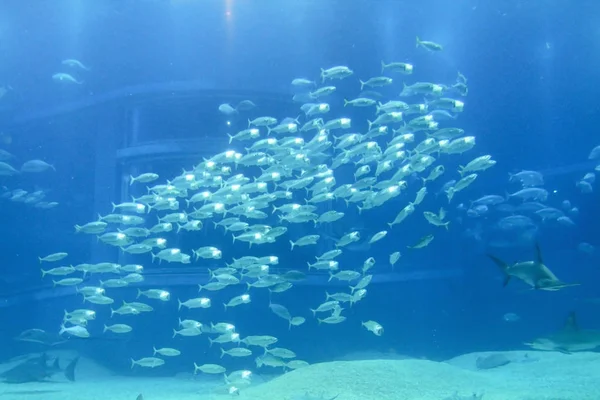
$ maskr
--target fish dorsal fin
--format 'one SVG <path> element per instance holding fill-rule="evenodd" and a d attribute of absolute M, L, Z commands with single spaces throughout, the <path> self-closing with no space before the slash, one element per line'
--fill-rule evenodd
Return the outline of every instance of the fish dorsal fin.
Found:
<path fill-rule="evenodd" d="M 536 252 L 536 260 L 538 263 L 543 265 L 544 264 L 541 251 L 539 244 L 539 243 L 536 242 L 535 244 Z"/>
<path fill-rule="evenodd" d="M 568 331 L 575 331 L 579 330 L 579 328 L 577 322 L 576 314 L 575 312 L 571 312 L 567 318 L 564 325 L 563 330 Z"/>

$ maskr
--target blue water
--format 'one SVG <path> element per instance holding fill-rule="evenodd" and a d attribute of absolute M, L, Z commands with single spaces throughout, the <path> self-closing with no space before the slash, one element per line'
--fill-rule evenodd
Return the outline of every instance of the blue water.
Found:
<path fill-rule="evenodd" d="M 41 1 L 33 7 L 16 1 L 3 4 L 0 19 L 0 83 L 12 88 L 0 101 L 0 130 L 11 140 L 0 146 L 23 160 L 40 158 L 56 166 L 56 173 L 0 179 L 1 187 L 46 190 L 48 200 L 60 203 L 56 209 L 42 210 L 1 199 L 0 206 L 0 360 L 40 348 L 11 339 L 29 327 L 58 331 L 64 309 L 79 308 L 81 299 L 70 290 L 55 291 L 40 277 L 37 256 L 68 250 L 70 263 L 98 262 L 117 257 L 118 251 L 97 245 L 93 237 L 73 234 L 73 227 L 110 212 L 110 202 L 127 201 L 127 175 L 151 170 L 170 178 L 200 161 L 190 149 L 168 150 L 166 141 L 192 138 L 211 155 L 228 149 L 226 133 L 233 129 L 216 109 L 219 103 L 250 98 L 261 107 L 248 115 L 297 116 L 299 104 L 292 103 L 289 82 L 295 77 L 318 79 L 319 68 L 346 64 L 354 70 L 354 78 L 379 75 L 380 61 L 407 60 L 419 68 L 409 80 L 452 82 L 458 70 L 468 78 L 469 92 L 459 125 L 478 140 L 474 150 L 450 162 L 452 169 L 478 155 L 491 154 L 498 164 L 481 175 L 465 197 L 450 205 L 451 234 L 441 235 L 426 249 L 412 253 L 406 250 L 394 274 L 372 284 L 369 295 L 345 314 L 354 322 L 322 327 L 310 319 L 304 326 L 288 331 L 286 322 L 269 312 L 267 291 L 252 289 L 253 304 L 223 313 L 220 303 L 244 291 L 241 286 L 223 289 L 211 310 L 202 310 L 201 321 L 230 321 L 245 335 L 270 334 L 310 363 L 336 359 L 353 352 L 376 351 L 440 360 L 471 351 L 521 349 L 523 342 L 559 328 L 569 311 L 577 311 L 582 326 L 599 326 L 597 306 L 584 300 L 597 295 L 598 255 L 586 255 L 576 248 L 581 241 L 600 246 L 598 191 L 582 195 L 574 183 L 595 166 L 587 160 L 589 151 L 600 143 L 597 131 L 598 33 L 594 23 L 600 6 L 587 0 L 570 7 L 561 2 L 405 1 L 138 1 Z M 538 239 L 546 262 L 564 281 L 583 283 L 580 287 L 554 292 L 530 291 L 518 282 L 502 288 L 502 275 L 484 255 L 488 250 L 510 261 L 533 258 L 533 246 L 490 247 L 464 234 L 478 225 L 454 209 L 460 203 L 493 193 L 502 195 L 519 188 L 508 184 L 508 174 L 524 169 L 543 172 L 553 207 L 568 199 L 579 211 L 575 227 L 540 224 Z M 169 375 L 190 370 L 193 360 L 219 361 L 218 347 L 208 348 L 205 338 L 171 338 L 171 327 L 177 325 L 176 299 L 166 303 L 151 302 L 156 312 L 126 319 L 135 332 L 117 341 L 74 340 L 67 345 L 120 373 Z M 169 243 L 174 247 L 195 248 L 207 240 L 228 254 L 278 254 L 281 266 L 302 270 L 315 253 L 308 247 L 290 254 L 288 239 L 247 253 L 245 244 L 231 244 L 230 237 L 215 237 L 211 226 L 209 232 L 191 233 Z M 274 298 L 297 314 L 324 301 L 324 292 L 335 288 L 308 282 Z M 176 298 L 196 297 L 198 277 L 169 272 L 169 267 L 130 257 L 145 266 L 148 277 L 159 271 L 175 278 L 165 287 Z M 150 348 L 169 344 L 185 354 L 161 369 L 129 371 L 130 359 L 146 356 Z M 379 243 L 377 253 L 387 268 L 387 254 L 413 243 L 432 229 L 424 223 L 407 220 L 400 228 L 403 241 Z M 352 205 L 343 224 L 363 227 L 368 237 L 377 231 L 376 223 L 388 222 L 393 211 L 381 208 L 360 216 Z M 65 58 L 79 59 L 92 69 L 79 73 L 84 85 L 59 85 L 51 79 Z M 121 163 L 113 158 L 117 150 L 150 142 L 163 150 L 159 158 L 143 153 Z M 440 54 L 415 51 L 415 35 L 445 44 Z M 426 201 L 433 212 L 447 204 L 444 194 L 434 197 L 446 177 L 434 183 Z M 359 327 L 363 319 L 375 319 L 385 327 L 386 334 L 380 338 Z M 348 251 L 340 261 L 356 269 L 370 253 Z M 99 314 L 91 333 L 99 334 L 109 308 L 94 305 Z M 117 290 L 116 303 L 134 298 L 136 287 Z M 246 368 L 248 360 L 227 359 L 230 370 Z M 341 86 L 333 98 L 338 102 L 356 92 Z M 517 313 L 521 320 L 508 324 L 502 317 L 507 312 Z M 295 240 L 303 234 L 293 226 L 287 234 Z M 337 181 L 353 181 L 349 169 Z M 245 129 L 243 117 L 233 125 Z M 142 185 L 130 194 L 143 195 Z M 493 222 L 483 219 L 484 229 Z"/>

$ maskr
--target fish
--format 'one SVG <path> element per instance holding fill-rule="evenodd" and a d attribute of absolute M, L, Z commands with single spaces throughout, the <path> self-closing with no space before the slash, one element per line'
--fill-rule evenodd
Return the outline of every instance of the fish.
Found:
<path fill-rule="evenodd" d="M 441 51 L 443 50 L 443 46 L 437 43 L 430 41 L 426 41 L 420 40 L 420 39 L 417 35 L 416 40 L 416 46 L 417 48 L 421 47 L 426 49 L 426 50 L 434 52 L 437 51 Z"/>
<path fill-rule="evenodd" d="M 75 381 L 75 368 L 78 362 L 79 357 L 74 358 L 67 366 L 64 370 L 60 368 L 59 359 L 55 358 L 51 363 L 46 353 L 43 353 L 35 358 L 30 358 L 0 374 L 0 378 L 5 383 L 17 383 L 44 382 L 51 378 L 59 372 L 63 372 L 65 377 L 70 381 Z"/>
<path fill-rule="evenodd" d="M 219 105 L 218 110 L 222 113 L 226 115 L 230 115 L 237 114 L 238 112 L 234 107 L 227 103 L 222 103 L 224 104 Z"/>
<path fill-rule="evenodd" d="M 552 271 L 544 264 L 540 248 L 537 242 L 535 246 L 536 252 L 536 260 L 520 262 L 510 265 L 495 256 L 488 254 L 488 257 L 501 268 L 505 275 L 503 286 L 506 286 L 512 277 L 519 279 L 534 289 L 550 291 L 556 291 L 567 287 L 578 286 L 578 283 L 567 283 L 560 281 Z"/>
<path fill-rule="evenodd" d="M 84 83 L 83 81 L 79 81 L 75 78 L 69 74 L 65 73 L 57 73 L 51 76 L 54 81 L 68 83 L 76 84 L 80 85 Z"/>
<path fill-rule="evenodd" d="M 475 136 L 466 136 L 457 117 L 466 104 L 453 96 L 467 93 L 466 79 L 460 74 L 457 88 L 443 83 L 403 81 L 402 100 L 396 100 L 396 89 L 387 86 L 401 79 L 389 76 L 373 76 L 364 82 L 353 78 L 354 72 L 349 66 L 339 65 L 321 69 L 318 82 L 301 77 L 292 80 L 294 107 L 281 116 L 274 102 L 261 103 L 261 117 L 252 111 L 241 120 L 239 113 L 257 107 L 253 100 L 243 100 L 235 106 L 232 98 L 209 104 L 210 114 L 227 118 L 213 121 L 225 126 L 210 134 L 216 145 L 190 152 L 195 162 L 176 175 L 167 177 L 155 163 L 127 167 L 121 177 L 120 193 L 109 214 L 79 226 L 82 233 L 95 234 L 103 244 L 121 248 L 130 263 L 193 264 L 210 275 L 209 282 L 199 281 L 199 291 L 207 295 L 172 304 L 168 313 L 199 313 L 186 308 L 207 308 L 223 294 L 243 282 L 251 293 L 231 293 L 221 312 L 231 319 L 260 306 L 262 296 L 254 292 L 269 290 L 269 311 L 287 322 L 288 328 L 306 323 L 305 315 L 292 314 L 283 292 L 294 290 L 294 282 L 312 277 L 312 268 L 343 282 L 347 290 L 325 295 L 325 302 L 312 311 L 323 325 L 346 323 L 349 329 L 361 329 L 353 312 L 342 316 L 343 307 L 358 309 L 356 304 L 378 288 L 369 284 L 382 268 L 387 256 L 392 267 L 399 261 L 403 230 L 383 231 L 383 218 L 396 216 L 389 226 L 400 223 L 433 198 L 431 181 L 438 179 L 451 164 L 446 164 L 446 155 L 468 151 L 475 145 Z M 144 280 L 142 264 L 119 265 L 107 251 L 105 259 L 94 260 L 98 264 L 52 265 L 44 275 L 74 274 L 58 281 L 54 284 L 72 286 L 88 278 L 102 287 L 85 286 L 76 288 L 86 301 L 99 306 L 114 304 L 121 289 L 133 297 L 133 286 L 151 302 L 169 302 L 172 293 L 155 286 L 173 283 L 151 273 L 147 285 L 134 285 Z M 283 361 L 294 352 L 268 346 L 279 340 L 262 332 L 242 339 L 232 323 L 186 320 L 174 327 L 157 321 L 165 334 L 175 327 L 172 338 L 219 334 L 208 339 L 211 344 L 243 343 L 267 349 L 267 354 L 258 357 L 256 365 L 294 369 L 307 365 L 303 360 Z M 94 335 L 103 325 L 114 333 L 129 333 L 141 312 L 153 310 L 142 302 L 111 306 L 110 315 L 121 314 L 131 324 L 94 325 L 82 317 L 63 318 L 63 340 L 105 340 L 134 335 Z M 444 188 L 468 205 L 469 185 L 495 163 L 488 154 L 474 159 L 461 169 L 461 177 Z M 168 362 L 154 355 L 170 356 L 178 351 L 153 349 L 156 354 L 135 354 L 131 364 L 154 369 Z M 449 229 L 458 229 L 462 222 L 454 212 L 434 214 L 420 209 L 432 224 L 443 227 L 454 221 Z M 413 72 L 413 65 L 396 61 L 381 65 L 382 71 L 406 78 Z M 24 204 L 31 194 L 24 190 L 17 192 L 7 188 L 0 198 Z M 10 154 L 0 153 L 0 175 L 16 175 Z M 196 372 L 222 375 L 230 366 L 207 364 L 194 367 Z M 363 326 L 377 336 L 384 334 L 381 324 L 366 318 Z M 417 40 L 420 50 L 440 51 L 443 47 L 435 42 Z M 226 356 L 250 356 L 246 348 L 223 348 Z M 435 238 L 431 233 L 409 248 L 424 249 Z M 81 70 L 71 76 L 62 74 L 54 78 L 66 81 L 85 76 Z M 302 265 L 307 261 L 309 273 L 287 269 L 293 264 Z M 342 96 L 346 97 L 345 106 L 365 107 L 354 111 L 348 107 L 340 114 Z M 182 273 L 177 266 L 163 270 L 166 275 Z M 291 257 L 280 244 L 289 242 L 295 256 Z M 393 200 L 405 192 L 415 202 Z M 52 169 L 38 161 L 32 163 L 35 170 Z M 366 87 L 386 87 L 381 93 L 361 90 Z M 354 179 L 346 180 L 343 169 L 354 170 Z M 41 261 L 59 262 L 60 252 Z M 173 301 L 178 297 L 186 294 L 173 286 Z M 508 200 L 500 196 L 488 201 L 497 205 Z M 279 253 L 267 255 L 259 251 L 262 246 Z M 494 210 L 487 210 L 491 224 L 495 222 Z M 418 227 L 406 226 L 407 232 L 419 232 Z M 391 245 L 374 244 L 385 237 Z M 338 88 L 330 84 L 346 79 Z M 169 239 L 153 236 L 170 233 Z M 222 231 L 233 244 L 223 241 Z M 450 120 L 452 127 L 439 128 Z M 415 144 L 415 137 L 427 136 Z M 219 318 L 213 306 L 212 318 Z M 79 67 L 74 61 L 65 65 Z"/>
<path fill-rule="evenodd" d="M 28 329 L 20 333 L 18 336 L 14 337 L 14 340 L 35 343 L 41 344 L 49 346 L 54 346 L 66 342 L 67 340 L 60 336 L 55 334 L 49 333 L 41 329 L 34 328 L 32 329 Z"/>
<path fill-rule="evenodd" d="M 503 354 L 499 353 L 500 354 L 493 354 L 485 356 L 479 357 L 476 360 L 476 365 L 477 369 L 481 370 L 485 370 L 490 369 L 501 367 L 510 363 L 511 363 L 511 360 Z"/>
<path fill-rule="evenodd" d="M 63 65 L 74 68 L 79 68 L 86 71 L 90 71 L 90 69 L 81 62 L 79 60 L 73 59 L 66 59 L 61 62 L 62 66 Z"/>
<path fill-rule="evenodd" d="M 538 338 L 531 342 L 523 343 L 537 350 L 556 351 L 568 354 L 579 351 L 592 350 L 600 347 L 600 330 L 580 329 L 577 322 L 576 312 L 570 312 L 562 329 L 552 334 Z"/>

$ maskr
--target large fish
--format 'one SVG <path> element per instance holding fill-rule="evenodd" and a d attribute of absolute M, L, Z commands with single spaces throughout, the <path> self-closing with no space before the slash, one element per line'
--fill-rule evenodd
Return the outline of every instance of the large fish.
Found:
<path fill-rule="evenodd" d="M 65 377 L 71 381 L 75 381 L 75 368 L 79 358 L 73 359 L 63 371 L 60 367 L 58 358 L 55 358 L 51 363 L 46 354 L 44 353 L 39 356 L 28 359 L 5 371 L 0 374 L 0 378 L 6 383 L 17 383 L 40 382 L 46 381 L 59 372 L 63 372 Z"/>
<path fill-rule="evenodd" d="M 553 272 L 544 264 L 539 244 L 536 243 L 536 260 L 532 261 L 518 262 L 514 264 L 510 265 L 495 256 L 488 254 L 488 257 L 498 265 L 505 274 L 504 285 L 505 287 L 512 277 L 519 279 L 534 289 L 550 291 L 556 291 L 566 287 L 575 286 L 580 284 L 565 283 L 559 280 Z"/>
<path fill-rule="evenodd" d="M 568 317 L 563 328 L 559 331 L 550 335 L 538 338 L 530 342 L 524 344 L 537 350 L 558 351 L 567 354 L 578 351 L 592 350 L 600 346 L 600 330 L 590 330 L 580 329 L 577 323 L 575 312 L 571 312 Z"/>

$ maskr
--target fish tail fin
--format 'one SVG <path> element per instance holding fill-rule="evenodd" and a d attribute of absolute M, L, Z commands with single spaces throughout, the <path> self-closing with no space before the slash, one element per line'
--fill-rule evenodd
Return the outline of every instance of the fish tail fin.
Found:
<path fill-rule="evenodd" d="M 79 360 L 79 357 L 76 357 L 69 363 L 65 369 L 64 374 L 66 378 L 70 381 L 75 381 L 75 368 Z"/>
<path fill-rule="evenodd" d="M 502 270 L 505 275 L 505 280 L 504 278 L 503 286 L 505 286 L 509 283 L 510 279 L 510 275 L 506 272 L 509 267 L 505 262 L 498 258 L 490 254 L 487 254 L 488 258 L 489 258 Z"/>

